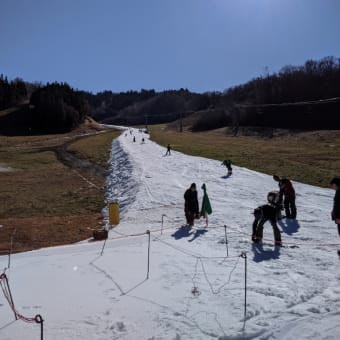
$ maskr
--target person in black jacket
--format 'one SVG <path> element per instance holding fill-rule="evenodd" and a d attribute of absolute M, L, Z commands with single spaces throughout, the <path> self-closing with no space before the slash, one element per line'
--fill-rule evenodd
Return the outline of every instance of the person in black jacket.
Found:
<path fill-rule="evenodd" d="M 335 193 L 333 207 L 331 214 L 332 220 L 334 220 L 337 225 L 339 237 L 340 235 L 340 178 L 339 178 L 336 177 L 332 179 L 330 183 L 331 188 L 335 190 L 336 191 Z M 338 254 L 340 257 L 340 250 L 338 250 Z"/>
<path fill-rule="evenodd" d="M 195 218 L 199 218 L 199 207 L 197 195 L 196 184 L 192 183 L 189 189 L 186 190 L 184 196 L 185 203 L 184 208 L 186 219 L 188 225 L 193 226 L 194 224 L 194 220 Z"/>
<path fill-rule="evenodd" d="M 273 179 L 278 182 L 280 199 L 280 205 L 283 201 L 286 217 L 287 218 L 292 219 L 296 219 L 297 214 L 297 210 L 295 202 L 296 196 L 294 188 L 290 180 L 286 178 L 280 178 L 279 176 L 275 175 L 274 174 Z"/>
<path fill-rule="evenodd" d="M 254 214 L 255 218 L 253 223 L 252 240 L 255 243 L 261 242 L 263 237 L 263 228 L 265 223 L 269 220 L 272 226 L 274 235 L 274 244 L 277 246 L 282 246 L 281 233 L 277 225 L 277 211 L 275 206 L 268 204 L 260 206 L 254 210 Z"/>

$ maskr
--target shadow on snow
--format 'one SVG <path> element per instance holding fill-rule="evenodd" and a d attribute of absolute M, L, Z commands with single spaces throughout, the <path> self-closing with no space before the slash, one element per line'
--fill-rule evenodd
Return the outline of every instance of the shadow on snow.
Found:
<path fill-rule="evenodd" d="M 285 218 L 287 219 L 282 219 L 278 221 L 278 223 L 280 226 L 283 232 L 289 235 L 291 235 L 297 232 L 300 227 L 300 226 L 297 220 L 289 219 Z"/>
<path fill-rule="evenodd" d="M 278 246 L 273 246 L 272 248 L 268 248 L 264 249 L 262 243 L 258 243 L 256 244 L 252 244 L 252 250 L 254 254 L 254 256 L 253 261 L 258 262 L 266 261 L 269 260 L 278 259 L 280 256 L 280 249 L 282 249 Z"/>
<path fill-rule="evenodd" d="M 192 236 L 192 238 L 188 240 L 188 242 L 192 242 L 193 241 L 200 236 L 205 234 L 208 231 L 205 229 L 199 229 L 193 230 L 192 227 L 193 226 L 185 225 L 181 227 L 180 227 L 177 231 L 170 236 L 174 237 L 176 241 L 177 240 L 185 237 L 189 237 Z"/>

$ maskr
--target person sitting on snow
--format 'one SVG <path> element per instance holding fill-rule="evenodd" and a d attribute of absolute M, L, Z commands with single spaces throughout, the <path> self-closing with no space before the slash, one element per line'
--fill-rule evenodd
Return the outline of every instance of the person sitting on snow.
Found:
<path fill-rule="evenodd" d="M 263 228 L 265 223 L 269 220 L 272 226 L 274 235 L 274 243 L 277 247 L 282 245 L 281 237 L 281 233 L 277 225 L 277 211 L 275 206 L 269 204 L 265 204 L 256 208 L 254 211 L 254 217 L 255 217 L 252 228 L 252 241 L 255 243 L 261 242 L 263 237 Z"/>

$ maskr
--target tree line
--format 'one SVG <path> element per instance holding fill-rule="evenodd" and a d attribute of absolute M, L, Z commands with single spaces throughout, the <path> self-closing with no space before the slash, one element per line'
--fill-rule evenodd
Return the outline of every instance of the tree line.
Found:
<path fill-rule="evenodd" d="M 331 57 L 327 57 L 318 61 L 312 60 L 307 60 L 303 66 L 293 66 L 291 65 L 283 67 L 278 73 L 268 74 L 262 76 L 254 79 L 242 85 L 236 86 L 227 90 L 224 95 L 229 100 L 238 103 L 267 104 L 282 103 L 288 103 L 306 101 L 312 101 L 336 97 L 340 97 L 340 58 Z"/>
<path fill-rule="evenodd" d="M 41 130 L 45 132 L 64 132 L 69 131 L 79 126 L 83 121 L 86 115 L 90 114 L 88 103 L 82 91 L 77 91 L 72 88 L 66 83 L 58 83 L 56 82 L 42 87 L 33 92 L 30 99 L 30 110 L 32 118 L 32 123 L 35 129 Z"/>
<path fill-rule="evenodd" d="M 27 99 L 27 91 L 25 82 L 21 79 L 17 78 L 10 82 L 7 77 L 0 73 L 0 110 L 1 110 L 20 104 L 22 100 Z"/>
<path fill-rule="evenodd" d="M 222 92 L 192 93 L 188 89 L 170 90 L 157 92 L 153 89 L 115 93 L 111 91 L 104 91 L 96 94 L 72 89 L 67 83 L 56 83 L 34 86 L 19 79 L 8 81 L 7 77 L 0 75 L 0 109 L 13 106 L 30 97 L 29 106 L 25 112 L 25 121 L 35 129 L 46 132 L 62 132 L 72 130 L 82 123 L 85 115 L 89 115 L 101 122 L 113 124 L 149 124 L 170 122 L 192 114 L 192 130 L 196 131 L 212 129 L 227 126 L 262 126 L 292 128 L 340 128 L 340 101 L 295 105 L 296 102 L 309 102 L 332 98 L 340 98 L 340 58 L 327 57 L 318 61 L 308 60 L 301 66 L 285 66 L 278 73 L 265 74 L 240 85 L 228 89 Z"/>
<path fill-rule="evenodd" d="M 340 101 L 336 99 L 329 101 L 322 101 L 323 99 L 340 98 L 340 58 L 327 57 L 317 61 L 308 59 L 303 66 L 285 66 L 277 73 L 263 75 L 241 85 L 233 87 L 222 93 L 214 93 L 213 103 L 215 109 L 209 110 L 195 121 L 192 128 L 196 131 L 226 126 L 232 126 L 236 128 L 240 126 L 257 126 L 294 129 L 340 129 Z"/>

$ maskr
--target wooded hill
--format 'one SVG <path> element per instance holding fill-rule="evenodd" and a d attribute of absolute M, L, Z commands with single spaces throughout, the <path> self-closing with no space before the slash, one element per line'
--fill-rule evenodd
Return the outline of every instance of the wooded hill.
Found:
<path fill-rule="evenodd" d="M 301 66 L 285 66 L 279 72 L 260 76 L 244 84 L 230 88 L 223 92 L 193 93 L 186 89 L 172 90 L 157 92 L 153 89 L 117 93 L 106 91 L 95 94 L 75 90 L 65 83 L 55 83 L 37 87 L 30 96 L 27 92 L 28 83 L 18 80 L 10 82 L 4 76 L 0 76 L 0 109 L 15 105 L 24 99 L 30 97 L 30 106 L 26 107 L 24 115 L 26 124 L 30 125 L 32 129 L 48 132 L 61 132 L 70 130 L 78 126 L 86 115 L 90 115 L 99 122 L 126 125 L 165 123 L 190 117 L 191 130 L 200 131 L 228 126 L 233 128 L 236 134 L 239 126 L 253 126 L 294 129 L 340 129 L 340 58 L 327 57 L 318 61 L 308 60 Z M 0 117 L 0 132 L 7 118 Z"/>

